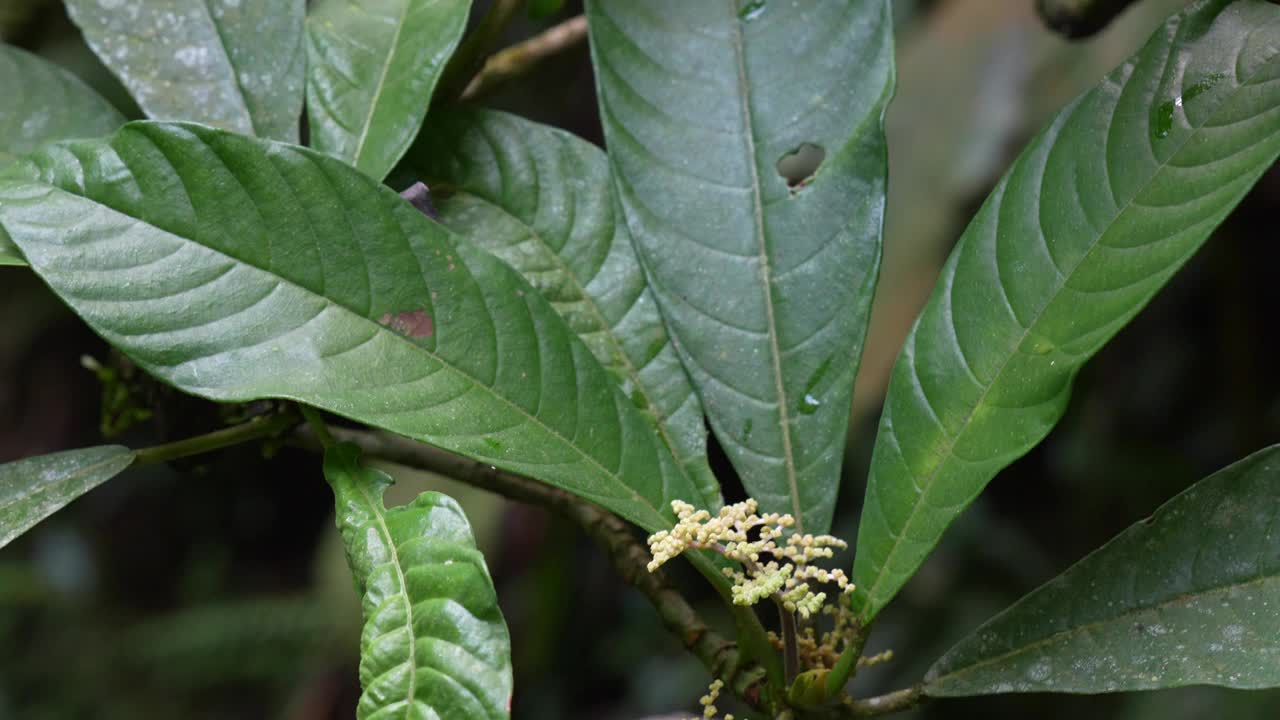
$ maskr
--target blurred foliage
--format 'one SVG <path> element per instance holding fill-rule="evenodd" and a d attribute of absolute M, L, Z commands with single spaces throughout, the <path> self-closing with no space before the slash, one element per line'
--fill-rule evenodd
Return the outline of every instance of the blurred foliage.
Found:
<path fill-rule="evenodd" d="M 332 501 L 315 457 L 285 448 L 270 458 L 249 446 L 183 464 L 128 473 L 84 497 L 0 554 L 0 719 L 350 718 L 359 693 L 355 669 L 360 610 L 333 526 Z M 1272 171 L 1174 282 L 1082 372 L 1067 417 L 1042 446 L 1001 474 L 879 621 L 868 651 L 894 648 L 897 659 L 858 677 L 861 692 L 887 691 L 915 681 L 949 644 L 1194 481 L 1280 436 L 1280 340 L 1269 322 L 1280 309 L 1280 287 L 1270 277 L 1280 258 L 1273 236 L 1280 199 L 1280 172 Z M 854 407 L 847 472 L 835 534 L 852 539 L 878 406 L 893 358 L 956 236 L 1016 152 L 1047 116 L 1129 54 L 1181 0 L 1144 0 L 1089 42 L 1070 44 L 1041 26 L 1031 0 L 897 0 L 899 89 L 889 117 L 891 178 L 886 249 L 880 289 Z M 615 577 L 605 558 L 575 528 L 547 513 L 389 465 L 399 482 L 387 503 L 402 503 L 425 488 L 448 491 L 466 508 L 488 560 L 512 634 L 517 674 L 514 717 L 631 720 L 693 709 L 709 678 L 661 627 L 651 607 Z M 22 268 L 0 270 L 0 461 L 98 442 L 102 387 L 80 356 L 108 358 L 108 350 Z M 1248 720 L 1280 717 L 1280 693 L 1190 688 L 1153 693 L 1086 697 L 1029 695 L 935 702 L 903 717 L 1180 720 L 1214 717 Z M 601 142 L 586 47 L 550 60 L 486 102 Z M 87 49 L 54 0 L 0 0 L 0 36 L 72 69 L 133 118 L 138 110 Z M 125 430 L 120 441 L 137 447 L 213 429 L 225 420 L 219 408 L 171 393 L 154 393 L 154 416 Z M 504 39 L 514 42 L 582 10 L 572 0 L 556 11 L 519 15 Z M 711 619 L 725 620 L 698 577 L 679 565 L 673 569 Z"/>

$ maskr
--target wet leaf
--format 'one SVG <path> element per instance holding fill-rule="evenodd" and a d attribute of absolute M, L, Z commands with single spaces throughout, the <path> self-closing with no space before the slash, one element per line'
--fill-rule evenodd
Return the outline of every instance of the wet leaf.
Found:
<path fill-rule="evenodd" d="M 361 640 L 360 680 L 364 690 L 356 709 L 357 720 L 384 718 L 462 718 L 492 720 L 509 717 L 512 680 L 510 640 L 484 558 L 476 548 L 471 528 L 462 510 L 452 498 L 437 492 L 425 492 L 408 505 L 389 509 L 383 506 L 383 492 L 393 481 L 385 473 L 361 464 L 359 447 L 343 443 L 326 450 L 324 469 L 336 497 L 337 521 L 364 609 L 365 625 Z"/>
<path fill-rule="evenodd" d="M 261 137 L 296 142 L 302 105 L 305 58 L 302 42 L 305 0 L 66 0 L 68 13 L 83 33 L 88 44 L 108 68 L 118 76 L 148 117 L 172 120 L 191 120 Z"/>
<path fill-rule="evenodd" d="M 623 391 L 649 420 L 708 506 L 720 506 L 719 486 L 706 460 L 706 434 L 701 406 L 683 370 L 646 283 L 611 187 L 607 157 L 598 148 L 569 134 L 504 113 L 476 111 L 434 111 L 405 163 L 406 169 L 448 191 L 437 203 L 441 222 L 511 265 L 542 293 L 614 377 Z"/>
<path fill-rule="evenodd" d="M 894 83 L 891 9 L 885 0 L 807 3 L 753 0 L 707 2 L 594 0 L 586 3 L 602 119 L 615 181 L 635 246 L 657 302 L 717 436 L 750 493 L 769 511 L 793 513 L 803 530 L 820 534 L 829 526 L 838 489 L 853 382 L 862 348 L 880 257 L 886 169 L 883 117 Z"/>
<path fill-rule="evenodd" d="M 294 399 L 574 491 L 652 531 L 671 526 L 670 499 L 697 496 L 639 411 L 545 300 L 509 267 L 425 217 L 397 193 L 340 161 L 307 149 L 194 125 L 145 122 L 128 124 L 108 141 L 61 144 L 33 155 L 41 180 L 23 174 L 0 177 L 0 222 L 38 273 L 91 327 L 153 375 L 188 392 L 222 402 L 274 397 Z"/>
<path fill-rule="evenodd" d="M 0 548 L 4 546 L 75 499 L 118 474 L 133 462 L 135 455 L 130 449 L 119 446 L 102 446 L 54 453 L 0 464 Z"/>
<path fill-rule="evenodd" d="M 1062 574 L 1024 598 L 956 645 L 930 669 L 925 690 L 937 696 L 1024 692 L 1096 693 L 1207 684 L 1241 688 L 1280 687 L 1280 504 L 1280 446 L 1273 445 L 1199 482 Z"/>
<path fill-rule="evenodd" d="M 1076 371 L 1147 303 L 1203 242 L 1280 153 L 1280 6 L 1258 0 L 1200 1 L 1168 21 L 1136 55 L 1061 112 L 1029 145 L 998 185 L 958 242 L 895 364 L 874 450 L 857 543 L 855 604 L 864 623 L 874 617 L 919 566 L 954 518 L 972 502 L 996 473 L 1038 443 L 1062 416 Z"/>
<path fill-rule="evenodd" d="M 312 146 L 349 162 L 380 181 L 408 149 L 423 120 L 439 76 L 465 30 L 471 0 L 317 0 L 310 9 L 307 21 L 308 54 L 307 104 Z"/>

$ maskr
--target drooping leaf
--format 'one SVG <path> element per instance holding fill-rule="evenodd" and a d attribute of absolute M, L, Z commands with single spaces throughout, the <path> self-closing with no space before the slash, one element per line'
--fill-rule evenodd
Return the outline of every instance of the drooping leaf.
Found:
<path fill-rule="evenodd" d="M 154 375 L 188 392 L 223 402 L 275 397 L 295 399 L 563 487 L 654 531 L 671 526 L 669 500 L 696 494 L 636 408 L 547 302 L 509 267 L 429 220 L 395 192 L 340 161 L 314 151 L 194 125 L 144 122 L 127 125 L 108 141 L 60 144 L 31 156 L 47 185 L 24 174 L 0 178 L 0 221 L 39 275 L 100 334 Z"/>
<path fill-rule="evenodd" d="M 1060 113 L 1017 159 L 965 232 L 943 270 L 929 302 L 906 341 L 894 369 L 874 451 L 857 544 L 855 601 L 864 622 L 874 616 L 917 568 L 950 523 L 979 494 L 994 474 L 1038 443 L 1064 413 L 1075 372 L 1144 305 L 1203 242 L 1280 152 L 1280 6 L 1258 0 L 1201 0 L 1162 26 L 1142 50 Z"/>
<path fill-rule="evenodd" d="M 891 11 L 886 0 L 796 3 L 722 0 L 704 2 L 593 0 L 586 5 L 603 122 L 615 180 L 635 245 L 661 310 L 717 435 L 751 495 L 767 510 L 792 513 L 808 533 L 828 528 L 838 487 L 851 394 L 879 266 L 885 185 L 884 111 L 894 83 Z"/>
<path fill-rule="evenodd" d="M 1042 691 L 1092 693 L 1208 684 L 1240 688 L 1280 687 L 1280 502 L 1280 446 L 1272 446 L 1211 475 L 1008 609 L 964 639 L 935 664 L 926 680 L 927 693 L 940 696 Z"/>
<path fill-rule="evenodd" d="M 347 161 L 379 181 L 387 174 L 411 144 L 423 120 L 439 76 L 465 30 L 471 0 L 317 0 L 307 18 L 307 103 L 312 146 Z"/>
<path fill-rule="evenodd" d="M 357 707 L 356 719 L 395 718 L 470 718 L 489 720 L 509 717 L 512 677 L 509 636 L 483 556 L 476 548 L 470 526 L 458 503 L 442 493 L 425 492 L 406 506 L 388 509 L 383 506 L 383 492 L 393 481 L 384 472 L 362 465 L 358 447 L 342 443 L 325 451 L 324 471 L 336 497 L 337 520 L 364 608 L 365 624 L 361 640 L 360 680 L 364 691 Z"/>
<path fill-rule="evenodd" d="M 12 46 L 0 44 L 0 96 L 5 100 L 0 105 L 0 168 L 47 142 L 66 139 L 107 136 L 125 122 L 123 116 L 103 98 L 71 73 L 44 59 Z"/>
<path fill-rule="evenodd" d="M 306 0 L 66 0 L 67 11 L 101 61 L 121 79 L 141 108 L 152 118 L 197 121 L 247 134 L 296 142 L 302 105 L 305 57 L 302 39 Z"/>
<path fill-rule="evenodd" d="M 75 499 L 121 472 L 133 462 L 135 455 L 130 449 L 120 446 L 102 446 L 54 453 L 0 464 L 0 548 Z"/>
<path fill-rule="evenodd" d="M 678 360 L 637 260 L 611 187 L 607 157 L 598 148 L 565 132 L 502 113 L 479 111 L 436 111 L 428 120 L 405 164 L 414 174 L 446 192 L 435 199 L 441 223 L 510 264 L 548 299 L 651 423 L 709 506 L 719 506 L 719 486 L 707 463 L 704 425 L 701 406 Z"/>

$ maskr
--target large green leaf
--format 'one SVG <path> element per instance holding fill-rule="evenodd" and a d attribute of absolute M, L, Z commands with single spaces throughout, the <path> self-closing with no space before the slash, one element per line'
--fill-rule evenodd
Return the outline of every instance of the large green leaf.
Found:
<path fill-rule="evenodd" d="M 16 157 L 22 156 L 44 143 L 57 140 L 106 136 L 126 121 L 109 103 L 71 73 L 39 57 L 12 46 L 0 44 L 0 97 L 6 98 L 0 105 L 0 166 L 6 165 Z"/>
<path fill-rule="evenodd" d="M 1280 487 L 1280 446 L 1272 446 L 1217 472 L 1168 502 L 1149 518 L 1138 523 L 962 640 L 930 669 L 925 690 L 934 696 L 1044 691 L 1090 693 L 1208 684 L 1242 688 L 1280 687 Z"/>
<path fill-rule="evenodd" d="M 324 471 L 336 497 L 337 521 L 363 604 L 365 624 L 361 640 L 360 678 L 364 691 L 356 710 L 357 720 L 401 718 L 460 718 L 492 720 L 509 716 L 512 679 L 509 636 L 483 556 L 476 548 L 470 526 L 458 503 L 442 493 L 425 492 L 406 506 L 388 509 L 383 506 L 383 492 L 393 481 L 384 472 L 362 465 L 358 447 L 342 443 L 325 451 Z"/>
<path fill-rule="evenodd" d="M 547 298 L 647 417 L 709 506 L 719 504 L 719 486 L 707 463 L 703 411 L 675 353 L 634 252 L 611 188 L 608 160 L 600 149 L 567 133 L 502 113 L 486 111 L 448 111 L 433 113 L 406 159 L 407 168 L 444 193 L 435 197 L 441 223 L 510 264 Z"/>
<path fill-rule="evenodd" d="M 1196 250 L 1280 152 L 1280 6 L 1258 0 L 1197 2 L 1163 26 L 1140 52 L 1061 112 L 1013 164 L 959 241 L 895 365 L 873 455 L 855 560 L 856 603 L 865 622 L 876 614 L 918 567 L 954 518 L 979 494 L 994 474 L 1035 445 L 1062 416 L 1078 368 L 1145 305 L 1148 300 Z"/>
<path fill-rule="evenodd" d="M 806 532 L 820 532 L 829 526 L 838 487 L 852 388 L 879 266 L 886 166 L 882 118 L 894 84 L 891 14 L 887 0 L 816 2 L 591 0 L 587 6 L 603 123 L 616 183 L 633 239 L 653 292 L 716 433 L 751 495 L 770 511 L 793 513 Z M 814 175 L 790 187 L 780 171 L 795 152 L 826 157 Z"/>
<path fill-rule="evenodd" d="M 302 105 L 305 57 L 302 39 L 306 0 L 66 0 L 67 10 L 100 60 L 122 80 L 142 109 L 152 118 L 194 120 L 244 133 L 296 142 Z"/>
<path fill-rule="evenodd" d="M 134 452 L 122 446 L 103 446 L 61 452 L 0 464 L 0 548 L 75 499 L 121 472 L 134 461 Z"/>
<path fill-rule="evenodd" d="M 671 526 L 670 499 L 695 497 L 695 492 L 637 409 L 545 300 L 509 267 L 429 220 L 396 193 L 340 161 L 314 151 L 193 125 L 144 122 L 127 125 L 108 141 L 56 145 L 31 157 L 48 185 L 14 173 L 0 180 L 0 222 L 45 281 L 100 334 L 155 375 L 191 393 L 226 402 L 274 396 L 295 399 L 563 487 L 654 531 Z"/>
<path fill-rule="evenodd" d="M 471 0 L 317 0 L 307 19 L 308 56 L 307 101 L 312 146 L 345 160 L 379 180 L 387 174 L 411 144 L 423 120 L 438 78 L 465 30 Z"/>
<path fill-rule="evenodd" d="M 126 121 L 115 108 L 71 73 L 39 57 L 12 46 L 0 44 L 0 96 L 7 99 L 0 107 L 0 167 L 4 167 L 44 143 L 64 139 L 106 136 Z M 4 232 L 0 229 L 0 265 L 26 265 L 20 253 Z"/>

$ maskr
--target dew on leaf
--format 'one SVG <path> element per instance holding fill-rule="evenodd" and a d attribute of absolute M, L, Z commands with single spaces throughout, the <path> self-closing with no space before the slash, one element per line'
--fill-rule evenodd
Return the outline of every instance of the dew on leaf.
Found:
<path fill-rule="evenodd" d="M 766 10 L 766 0 L 748 0 L 741 5 L 738 13 L 740 18 L 745 21 L 751 21 L 756 19 Z"/>

